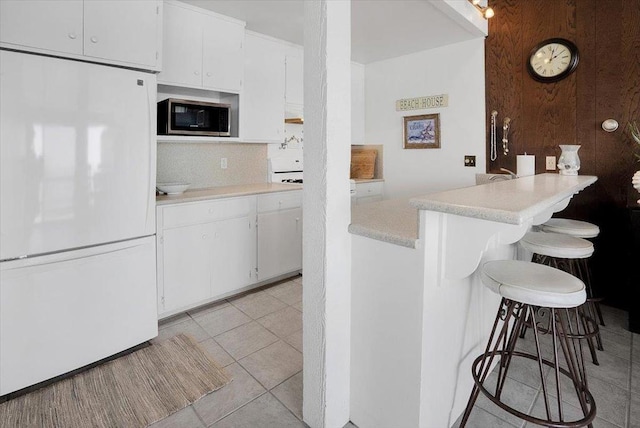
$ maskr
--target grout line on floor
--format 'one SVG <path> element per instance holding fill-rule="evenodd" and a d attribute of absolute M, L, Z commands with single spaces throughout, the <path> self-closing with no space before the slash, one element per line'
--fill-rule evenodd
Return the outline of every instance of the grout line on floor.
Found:
<path fill-rule="evenodd" d="M 290 409 L 275 395 L 270 391 L 268 392 L 286 409 L 298 420 L 304 423 L 303 419 L 298 417 L 294 412 Z"/>
<path fill-rule="evenodd" d="M 213 422 L 209 425 L 204 424 L 207 428 L 211 427 L 217 423 L 230 416 L 241 409 L 254 401 L 260 397 L 268 393 L 269 393 L 269 391 L 265 391 L 260 394 L 254 398 L 242 405 L 236 408 Z"/>

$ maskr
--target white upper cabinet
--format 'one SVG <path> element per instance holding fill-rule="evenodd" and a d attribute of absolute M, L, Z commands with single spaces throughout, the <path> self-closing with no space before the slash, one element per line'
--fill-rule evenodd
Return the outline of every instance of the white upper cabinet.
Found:
<path fill-rule="evenodd" d="M 159 70 L 161 62 L 160 58 L 162 1 L 149 0 L 110 1 L 90 0 L 71 0 L 67 1 L 55 0 L 1 0 L 0 5 L 0 45 L 4 47 L 53 54 L 70 57 L 152 70 Z"/>
<path fill-rule="evenodd" d="M 160 47 L 158 43 L 161 32 L 161 22 L 159 18 L 161 2 L 151 1 L 130 1 L 115 2 L 111 0 L 103 1 L 92 0 L 84 2 L 84 55 L 102 59 L 123 61 L 127 63 L 142 65 L 152 69 L 160 65 Z"/>
<path fill-rule="evenodd" d="M 207 89 L 222 92 L 239 93 L 242 85 L 244 53 L 244 23 L 239 21 L 176 2 L 165 2 L 164 17 L 163 71 L 158 75 L 158 82 L 168 85 Z"/>
<path fill-rule="evenodd" d="M 205 88 L 229 92 L 240 92 L 242 83 L 244 63 L 244 52 L 243 48 L 245 33 L 244 25 L 236 21 L 232 21 L 215 17 L 208 17 L 204 19 L 203 36 L 203 84 Z"/>
<path fill-rule="evenodd" d="M 302 55 L 300 56 L 287 55 L 286 60 L 286 104 L 293 104 L 302 106 L 304 103 L 303 92 L 304 88 L 303 81 L 303 60 Z"/>
<path fill-rule="evenodd" d="M 203 44 L 202 33 L 203 22 L 205 15 L 193 11 L 184 7 L 165 2 L 164 8 L 163 41 L 163 64 L 162 71 L 158 76 L 158 83 L 179 84 L 187 86 L 202 87 L 202 48 Z"/>
<path fill-rule="evenodd" d="M 269 142 L 280 142 L 284 136 L 284 115 L 285 107 L 284 103 L 285 89 L 285 63 L 284 50 L 281 43 L 247 32 L 245 39 L 244 78 L 242 98 L 240 103 L 241 129 L 241 139 L 246 140 L 255 140 Z"/>
<path fill-rule="evenodd" d="M 38 48 L 55 52 L 81 55 L 83 51 L 83 1 L 53 1 L 49 0 L 37 1 L 15 0 L 2 0 L 0 4 L 0 42 L 8 44 L 25 47 Z"/>

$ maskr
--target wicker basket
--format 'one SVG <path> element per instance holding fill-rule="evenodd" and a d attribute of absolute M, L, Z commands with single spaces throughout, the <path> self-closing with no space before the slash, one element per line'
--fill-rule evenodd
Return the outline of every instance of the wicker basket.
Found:
<path fill-rule="evenodd" d="M 356 151 L 352 151 L 351 155 L 350 178 L 355 179 L 370 179 L 374 178 L 375 166 L 375 162 L 377 155 L 377 150 L 358 150 Z"/>

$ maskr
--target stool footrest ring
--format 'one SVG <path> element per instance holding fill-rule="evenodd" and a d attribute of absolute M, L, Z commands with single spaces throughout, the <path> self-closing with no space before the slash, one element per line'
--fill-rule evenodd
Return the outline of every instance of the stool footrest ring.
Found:
<path fill-rule="evenodd" d="M 523 420 L 533 423 L 549 427 L 562 428 L 583 427 L 589 424 L 594 420 L 596 413 L 595 402 L 593 397 L 589 390 L 582 386 L 581 391 L 584 396 L 586 403 L 590 404 L 589 412 L 581 419 L 573 421 L 548 421 L 522 412 L 504 403 L 497 397 L 484 387 L 481 381 L 478 366 L 488 355 L 483 353 L 476 358 L 472 365 L 472 376 L 476 385 L 485 396 L 496 405 L 507 412 Z M 508 353 L 512 357 L 522 357 L 537 361 L 537 356 L 523 352 L 517 351 L 509 352 L 504 350 L 496 352 L 495 356 L 505 357 Z M 558 367 L 559 371 L 564 375 L 571 379 L 571 375 L 569 371 L 562 367 Z M 545 359 L 541 359 L 542 363 L 552 368 L 557 367 L 553 362 Z"/>

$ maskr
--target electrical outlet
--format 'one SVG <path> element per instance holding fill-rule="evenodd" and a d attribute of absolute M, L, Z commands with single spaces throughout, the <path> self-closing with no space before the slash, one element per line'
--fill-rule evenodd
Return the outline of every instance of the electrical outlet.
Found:
<path fill-rule="evenodd" d="M 221 158 L 221 162 L 220 163 L 221 169 L 227 169 L 227 158 Z"/>
<path fill-rule="evenodd" d="M 556 157 L 554 156 L 546 156 L 546 170 L 555 170 L 556 168 Z"/>
<path fill-rule="evenodd" d="M 469 167 L 475 167 L 476 165 L 476 156 L 474 155 L 465 155 L 464 158 L 464 166 Z"/>

